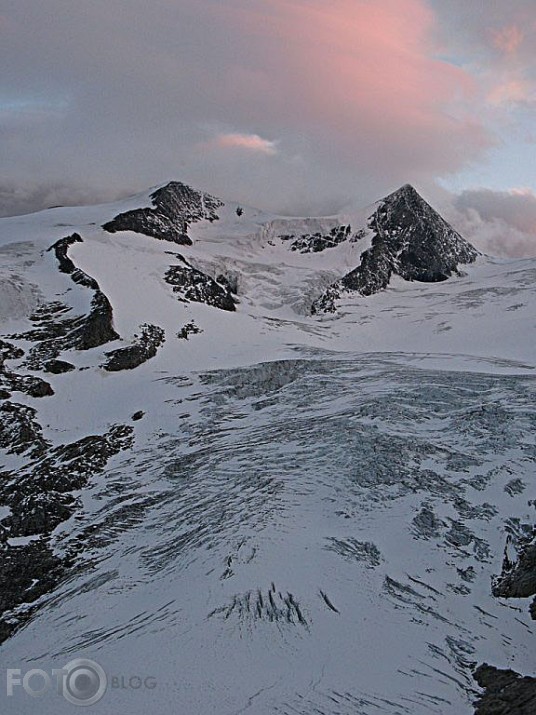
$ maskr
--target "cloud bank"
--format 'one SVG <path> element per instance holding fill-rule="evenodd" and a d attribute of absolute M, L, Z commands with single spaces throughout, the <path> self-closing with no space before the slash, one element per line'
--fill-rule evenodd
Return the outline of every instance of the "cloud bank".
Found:
<path fill-rule="evenodd" d="M 0 132 L 4 174 L 19 197 L 31 183 L 43 187 L 73 186 L 73 200 L 87 192 L 111 197 L 176 178 L 221 195 L 287 213 L 318 213 L 335 210 L 350 199 L 373 200 L 408 181 L 423 186 L 479 161 L 497 141 L 496 125 L 510 121 L 512 107 L 532 102 L 535 16 L 532 0 L 517 0 L 479 12 L 458 0 L 225 0 L 95 0 L 67 5 L 65 0 L 23 0 L 5 5 L 0 18 L 0 54 L 4 88 L 0 96 Z M 4 212 L 20 211 L 24 203 L 5 199 Z M 38 206 L 37 195 L 29 191 L 28 207 Z"/>
<path fill-rule="evenodd" d="M 458 213 L 453 218 L 459 230 L 480 249 L 491 255 L 506 257 L 527 257 L 536 256 L 536 194 L 530 189 L 522 188 L 504 192 L 485 189 L 468 190 L 455 197 L 454 206 Z"/>

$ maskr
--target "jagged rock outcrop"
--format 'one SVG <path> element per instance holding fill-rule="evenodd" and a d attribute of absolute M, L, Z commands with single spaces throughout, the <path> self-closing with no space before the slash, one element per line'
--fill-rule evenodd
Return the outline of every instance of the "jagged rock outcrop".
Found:
<path fill-rule="evenodd" d="M 483 664 L 477 668 L 474 674 L 476 682 L 486 691 L 475 703 L 475 715 L 534 715 L 536 711 L 536 678 L 530 677 L 524 677 L 511 670 L 501 670 L 487 664 Z"/>
<path fill-rule="evenodd" d="M 184 265 L 170 267 L 164 277 L 165 281 L 173 287 L 173 291 L 178 295 L 180 300 L 186 302 L 190 301 L 204 303 L 228 311 L 235 311 L 236 307 L 231 285 L 226 281 L 219 283 L 206 274 L 190 265 L 186 260 L 180 257 Z"/>
<path fill-rule="evenodd" d="M 229 292 L 235 295 L 239 294 L 238 293 L 238 289 L 239 279 L 237 274 L 225 274 L 221 273 L 216 276 L 216 282 L 228 289 Z"/>
<path fill-rule="evenodd" d="M 99 286 L 96 280 L 77 267 L 68 255 L 68 248 L 75 243 L 83 242 L 82 238 L 79 234 L 75 233 L 70 236 L 60 239 L 47 250 L 53 250 L 58 261 L 60 271 L 70 275 L 72 280 L 76 283 L 94 290 L 99 290 Z"/>
<path fill-rule="evenodd" d="M 177 338 L 180 339 L 188 340 L 190 335 L 194 335 L 203 332 L 201 328 L 200 328 L 192 321 L 182 327 L 180 331 L 177 334 Z"/>
<path fill-rule="evenodd" d="M 6 341 L 0 339 L 0 367 L 3 366 L 5 360 L 11 360 L 18 359 L 24 356 L 24 351 L 20 348 Z"/>
<path fill-rule="evenodd" d="M 517 560 L 510 560 L 505 552 L 502 571 L 500 575 L 494 582 L 492 588 L 493 595 L 497 597 L 510 598 L 529 598 L 536 595 L 536 534 L 530 539 L 520 545 L 518 556 Z"/>
<path fill-rule="evenodd" d="M 360 230 L 352 235 L 352 229 L 350 224 L 336 226 L 327 234 L 317 232 L 313 234 L 304 234 L 297 236 L 294 234 L 283 234 L 278 237 L 284 242 L 288 242 L 291 251 L 296 251 L 304 254 L 311 253 L 321 252 L 327 249 L 335 247 L 345 241 L 355 242 L 364 236 L 365 230 Z"/>
<path fill-rule="evenodd" d="M 30 318 L 34 324 L 34 329 L 23 333 L 9 336 L 13 339 L 23 339 L 37 343 L 29 351 L 25 366 L 33 370 L 55 371 L 49 369 L 62 351 L 71 349 L 88 350 L 120 338 L 113 326 L 113 310 L 108 298 L 99 290 L 94 293 L 88 314 L 80 316 L 66 317 L 73 310 L 66 306 L 59 304 L 41 306 Z"/>
<path fill-rule="evenodd" d="M 12 610 L 23 603 L 30 604 L 56 586 L 66 574 L 70 563 L 68 557 L 60 556 L 51 549 L 47 538 L 54 529 L 73 514 L 79 503 L 75 493 L 87 484 L 92 476 L 103 471 L 111 457 L 133 445 L 133 427 L 124 425 L 114 425 L 104 435 L 90 435 L 72 443 L 54 447 L 42 437 L 41 428 L 36 419 L 36 411 L 26 406 L 8 403 L 0 405 L 0 448 L 22 455 L 28 460 L 22 468 L 0 473 L 0 506 L 10 512 L 0 522 L 0 603 L 0 642 L 9 637 L 31 614 L 31 609 L 19 613 Z M 29 536 L 33 538 L 14 545 L 10 540 Z"/>
<path fill-rule="evenodd" d="M 373 233 L 371 247 L 363 252 L 360 265 L 327 289 L 321 297 L 313 303 L 312 312 L 335 312 L 336 302 L 344 293 L 355 292 L 368 297 L 388 286 L 392 275 L 397 275 L 408 281 L 437 282 L 445 280 L 454 274 L 459 274 L 459 266 L 474 262 L 478 254 L 475 248 L 458 234 L 428 203 L 424 201 L 412 186 L 406 185 L 381 201 L 368 222 L 368 227 Z"/>
<path fill-rule="evenodd" d="M 191 245 L 192 242 L 188 235 L 188 229 L 191 224 L 202 220 L 213 221 L 218 220 L 217 209 L 224 205 L 220 200 L 206 193 L 198 191 L 180 182 L 171 182 L 151 194 L 151 198 L 154 208 L 142 208 L 129 211 L 118 215 L 112 220 L 103 225 L 103 229 L 111 233 L 122 231 L 132 231 L 163 240 L 183 245 Z"/>
<path fill-rule="evenodd" d="M 21 375 L 8 370 L 3 367 L 0 371 L 0 387 L 2 388 L 5 399 L 13 392 L 19 392 L 24 393 L 32 397 L 37 398 L 51 396 L 55 393 L 50 384 L 41 378 L 31 375 Z"/>
<path fill-rule="evenodd" d="M 53 447 L 40 452 L 40 458 L 14 474 L 0 488 L 0 497 L 2 504 L 10 508 L 11 514 L 0 522 L 4 528 L 8 529 L 12 537 L 49 533 L 60 523 L 70 516 L 76 506 L 76 500 L 72 493 L 86 485 L 91 476 L 102 471 L 111 457 L 132 444 L 132 427 L 123 425 L 115 425 L 105 435 L 90 435 L 70 444 Z"/>
<path fill-rule="evenodd" d="M 36 419 L 37 411 L 32 407 L 12 402 L 5 402 L 0 405 L 0 449 L 4 449 L 9 454 L 23 454 L 33 457 L 39 456 L 48 448 L 49 444 L 43 437 L 41 427 Z"/>
<path fill-rule="evenodd" d="M 28 368 L 35 370 L 45 370 L 52 372 L 59 367 L 59 371 L 67 371 L 69 363 L 55 360 L 62 351 L 71 349 L 89 350 L 120 338 L 113 325 L 113 308 L 107 297 L 102 291 L 97 281 L 77 267 L 67 253 L 70 246 L 83 240 L 77 232 L 54 243 L 48 250 L 53 250 L 58 261 L 60 271 L 69 275 L 76 284 L 94 291 L 89 311 L 86 315 L 68 316 L 72 309 L 59 302 L 42 305 L 29 317 L 34 325 L 34 329 L 21 334 L 10 336 L 14 339 L 23 339 L 38 343 L 30 351 L 25 363 Z"/>
<path fill-rule="evenodd" d="M 21 546 L 0 546 L 0 567 L 2 575 L 2 580 L 0 588 L 0 613 L 7 616 L 0 615 L 0 644 L 4 641 L 26 621 L 31 617 L 31 609 L 24 614 L 8 615 L 10 611 L 22 602 L 29 604 L 36 602 L 40 597 L 52 591 L 59 583 L 65 574 L 69 559 L 59 557 L 45 539 L 37 539 Z"/>
<path fill-rule="evenodd" d="M 24 351 L 10 343 L 0 340 L 0 399 L 8 399 L 12 392 L 22 392 L 33 397 L 37 397 L 52 396 L 54 392 L 50 384 L 40 378 L 30 375 L 21 375 L 14 372 L 6 367 L 5 362 L 7 360 L 19 359 L 24 356 Z"/>
<path fill-rule="evenodd" d="M 97 290 L 92 299 L 89 313 L 85 318 L 82 324 L 67 336 L 67 342 L 69 346 L 81 350 L 87 350 L 107 343 L 116 340 L 120 337 L 113 327 L 113 310 L 110 302 L 107 297 L 102 291 Z"/>
<path fill-rule="evenodd" d="M 141 326 L 140 335 L 135 335 L 131 345 L 105 353 L 108 359 L 102 366 L 106 371 L 119 371 L 127 369 L 134 369 L 156 355 L 158 348 L 165 342 L 165 331 L 157 325 L 145 324 Z"/>
<path fill-rule="evenodd" d="M 47 372 L 54 374 L 60 374 L 72 371 L 76 369 L 75 366 L 70 363 L 69 362 L 57 359 L 54 359 L 47 362 L 43 365 L 43 369 Z"/>

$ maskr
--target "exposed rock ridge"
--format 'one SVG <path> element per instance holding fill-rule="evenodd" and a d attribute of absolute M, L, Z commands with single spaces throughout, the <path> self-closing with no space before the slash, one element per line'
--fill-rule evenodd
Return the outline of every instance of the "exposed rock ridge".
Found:
<path fill-rule="evenodd" d="M 163 240 L 183 245 L 191 245 L 192 241 L 188 235 L 189 226 L 193 223 L 203 220 L 214 221 L 218 219 L 217 209 L 225 205 L 220 200 L 206 193 L 198 191 L 180 182 L 171 182 L 154 192 L 150 197 L 154 207 L 136 209 L 122 213 L 103 225 L 103 229 L 111 233 L 122 231 L 132 231 Z"/>
<path fill-rule="evenodd" d="M 58 364 L 57 358 L 61 351 L 71 349 L 88 350 L 118 339 L 119 335 L 115 330 L 113 324 L 113 310 L 110 301 L 102 291 L 97 281 L 76 266 L 67 253 L 70 246 L 83 240 L 79 234 L 75 233 L 59 240 L 48 249 L 54 251 L 61 272 L 68 274 L 75 283 L 94 291 L 89 311 L 86 315 L 70 317 L 65 316 L 71 309 L 60 303 L 56 303 L 40 306 L 30 318 L 34 322 L 35 329 L 22 334 L 11 336 L 12 338 L 29 340 L 37 343 L 30 351 L 25 364 L 31 369 L 48 369 L 52 372 L 65 371 L 71 368 L 68 363 Z"/>
<path fill-rule="evenodd" d="M 60 271 L 70 275 L 72 280 L 76 283 L 94 290 L 100 290 L 99 286 L 96 280 L 77 267 L 68 255 L 68 248 L 75 243 L 83 242 L 82 237 L 77 233 L 70 235 L 59 240 L 47 249 L 49 252 L 53 250 L 58 261 Z"/>

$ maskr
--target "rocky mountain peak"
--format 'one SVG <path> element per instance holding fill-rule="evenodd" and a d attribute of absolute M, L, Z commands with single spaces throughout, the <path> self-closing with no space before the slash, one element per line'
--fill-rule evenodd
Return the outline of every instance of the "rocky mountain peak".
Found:
<path fill-rule="evenodd" d="M 420 195 L 411 184 L 407 184 L 378 202 L 375 212 L 368 219 L 368 227 L 373 233 L 371 247 L 362 253 L 360 265 L 330 287 L 313 306 L 313 312 L 335 312 L 335 302 L 343 292 L 357 292 L 366 297 L 387 287 L 393 275 L 397 275 L 408 281 L 437 282 L 445 280 L 454 274 L 459 274 L 459 265 L 473 263 L 478 255 L 477 250 L 446 222 Z"/>
<path fill-rule="evenodd" d="M 150 195 L 153 207 L 135 209 L 118 215 L 113 220 L 103 224 L 103 229 L 111 233 L 119 231 L 132 231 L 181 245 L 191 245 L 192 241 L 188 235 L 189 226 L 193 223 L 203 220 L 214 221 L 218 219 L 217 209 L 223 206 L 223 202 L 207 193 L 201 192 L 181 182 L 173 181 L 158 189 Z"/>
<path fill-rule="evenodd" d="M 398 189 L 387 196 L 383 200 L 385 201 L 394 200 L 405 197 L 414 197 L 418 198 L 423 201 L 424 201 L 412 184 L 406 183 Z"/>

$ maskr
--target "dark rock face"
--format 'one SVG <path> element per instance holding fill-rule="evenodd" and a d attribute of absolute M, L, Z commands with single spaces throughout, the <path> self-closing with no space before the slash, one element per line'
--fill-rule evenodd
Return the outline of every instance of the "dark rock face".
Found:
<path fill-rule="evenodd" d="M 18 374 L 8 369 L 5 364 L 6 360 L 20 359 L 24 355 L 24 351 L 8 342 L 0 340 L 0 387 L 1 393 L 0 397 L 7 399 L 11 396 L 11 392 L 22 392 L 33 397 L 40 397 L 49 396 L 54 394 L 52 387 L 46 382 L 40 378 L 34 376 Z"/>
<path fill-rule="evenodd" d="M 11 402 L 5 402 L 0 405 L 0 449 L 4 449 L 9 454 L 26 454 L 32 457 L 38 456 L 47 449 L 48 444 L 43 437 L 41 428 L 36 419 L 36 411 L 33 407 Z"/>
<path fill-rule="evenodd" d="M 184 302 L 191 301 L 203 303 L 228 311 L 236 311 L 235 301 L 231 292 L 231 288 L 227 282 L 221 284 L 202 272 L 194 268 L 182 258 L 184 265 L 170 267 L 164 277 L 165 281 L 173 287 L 173 291 L 179 295 Z"/>
<path fill-rule="evenodd" d="M 397 275 L 408 281 L 437 282 L 445 280 L 454 274 L 459 275 L 459 265 L 473 263 L 479 253 L 464 239 L 428 204 L 423 200 L 413 187 L 407 185 L 383 200 L 369 220 L 368 227 L 374 232 L 371 247 L 362 254 L 360 265 L 328 289 L 313 305 L 312 312 L 334 312 L 336 300 L 345 292 L 357 292 L 364 296 L 369 296 L 388 286 L 392 275 Z"/>
<path fill-rule="evenodd" d="M 87 350 L 107 343 L 116 340 L 120 337 L 113 327 L 113 310 L 111 304 L 105 294 L 101 290 L 97 290 L 94 295 L 91 302 L 90 311 L 79 328 L 75 329 L 68 337 L 72 347 L 82 350 Z"/>
<path fill-rule="evenodd" d="M 111 456 L 132 445 L 132 427 L 120 425 L 112 427 L 106 435 L 92 435 L 81 439 L 73 443 L 52 448 L 48 445 L 37 461 L 29 464 L 11 477 L 6 484 L 0 487 L 0 496 L 3 504 L 10 507 L 12 514 L 1 521 L 3 528 L 8 528 L 12 537 L 49 533 L 60 523 L 70 516 L 76 507 L 76 501 L 71 492 L 78 490 L 87 484 L 90 476 L 102 472 Z"/>
<path fill-rule="evenodd" d="M 0 546 L 0 570 L 2 574 L 2 581 L 0 587 L 0 614 L 6 614 L 6 618 L 0 615 L 0 643 L 6 640 L 26 620 L 30 617 L 31 611 L 23 615 L 19 613 L 15 616 L 7 616 L 10 611 L 22 602 L 32 603 L 55 588 L 64 576 L 68 565 L 68 559 L 58 557 L 44 539 L 38 539 L 23 546 L 14 547 Z"/>
<path fill-rule="evenodd" d="M 0 387 L 5 394 L 5 398 L 9 397 L 12 392 L 21 392 L 36 398 L 54 395 L 54 391 L 49 383 L 38 377 L 31 375 L 21 375 L 8 370 L 5 366 L 0 366 Z"/>
<path fill-rule="evenodd" d="M 216 278 L 216 282 L 228 289 L 229 292 L 235 295 L 239 294 L 238 293 L 238 275 L 230 275 L 218 274 Z"/>
<path fill-rule="evenodd" d="M 290 250 L 302 253 L 312 253 L 321 252 L 327 249 L 335 247 L 345 241 L 356 241 L 363 237 L 365 231 L 359 231 L 353 235 L 351 225 L 347 224 L 334 227 L 328 234 L 323 234 L 319 232 L 297 236 L 293 234 L 285 234 L 278 237 L 284 242 L 289 242 Z"/>
<path fill-rule="evenodd" d="M 497 597 L 510 598 L 528 598 L 536 595 L 536 534 L 532 539 L 521 545 L 519 552 L 517 561 L 511 562 L 505 553 L 501 575 L 494 582 L 492 588 L 493 595 Z"/>
<path fill-rule="evenodd" d="M 59 264 L 59 270 L 64 273 L 71 275 L 72 280 L 76 283 L 94 290 L 98 290 L 99 288 L 97 281 L 77 267 L 73 262 L 68 255 L 68 247 L 78 242 L 84 242 L 79 234 L 75 233 L 73 235 L 60 239 L 47 250 L 54 250 L 57 259 Z"/>
<path fill-rule="evenodd" d="M 96 280 L 76 267 L 68 255 L 68 247 L 74 243 L 83 241 L 80 235 L 75 233 L 71 236 L 59 240 L 49 250 L 54 250 L 59 263 L 60 271 L 70 274 L 72 280 L 76 283 L 96 291 L 91 302 L 90 312 L 81 325 L 70 334 L 70 338 L 73 343 L 72 347 L 84 350 L 93 348 L 119 338 L 113 327 L 113 312 L 112 307 L 108 299 L 101 290 Z"/>
<path fill-rule="evenodd" d="M 76 369 L 74 365 L 66 361 L 55 359 L 49 361 L 45 363 L 43 367 L 45 371 L 54 374 L 60 374 L 72 371 Z"/>
<path fill-rule="evenodd" d="M 111 233 L 122 231 L 132 231 L 163 240 L 183 245 L 191 245 L 192 241 L 187 234 L 190 224 L 203 220 L 214 221 L 218 219 L 217 209 L 224 205 L 221 201 L 205 193 L 195 190 L 180 182 L 172 182 L 154 192 L 151 196 L 154 208 L 141 208 L 120 214 L 111 221 L 103 225 L 103 229 Z"/>
<path fill-rule="evenodd" d="M 111 351 L 106 353 L 108 360 L 101 366 L 108 371 L 119 371 L 127 369 L 134 369 L 156 355 L 158 348 L 165 342 L 165 331 L 158 326 L 147 324 L 141 325 L 141 334 L 134 336 L 133 344 L 129 346 Z"/>
<path fill-rule="evenodd" d="M 59 318 L 61 312 L 68 313 L 71 309 L 64 305 L 59 309 L 55 306 L 43 306 L 32 317 L 35 328 L 25 333 L 11 336 L 13 338 L 35 341 L 36 345 L 32 347 L 24 365 L 33 370 L 48 370 L 44 365 L 57 364 L 56 358 L 62 351 L 72 349 L 87 350 L 120 338 L 113 326 L 113 309 L 107 297 L 99 290 L 94 293 L 88 315 Z M 54 373 L 54 369 L 48 371 Z"/>
<path fill-rule="evenodd" d="M 76 284 L 94 291 L 88 315 L 70 317 L 66 315 L 72 310 L 61 303 L 57 302 L 39 307 L 30 318 L 34 324 L 34 329 L 11 338 L 30 340 L 37 343 L 31 350 L 25 364 L 29 368 L 35 370 L 45 369 L 51 372 L 64 372 L 68 363 L 56 360 L 61 351 L 70 349 L 87 350 L 116 340 L 120 337 L 113 327 L 113 309 L 107 297 L 101 290 L 96 280 L 76 267 L 68 255 L 69 246 L 84 240 L 76 233 L 58 241 L 49 248 L 55 252 L 60 271 L 69 275 Z"/>
<path fill-rule="evenodd" d="M 18 359 L 24 356 L 24 351 L 10 343 L 0 339 L 0 367 L 3 366 L 5 360 L 9 360 Z"/>
<path fill-rule="evenodd" d="M 487 664 L 482 664 L 474 673 L 475 680 L 486 691 L 475 703 L 475 715 L 534 715 L 536 711 L 536 678 L 524 677 L 510 670 L 500 670 Z"/>
<path fill-rule="evenodd" d="M 111 457 L 130 447 L 133 442 L 133 427 L 115 424 L 105 435 L 90 435 L 72 443 L 55 447 L 43 439 L 40 425 L 36 421 L 36 411 L 23 405 L 7 403 L 0 406 L 0 448 L 22 455 L 27 459 L 26 464 L 15 472 L 0 472 L 0 505 L 9 508 L 9 514 L 0 521 L 0 642 L 10 636 L 30 615 L 31 611 L 15 612 L 11 610 L 23 603 L 28 604 L 55 588 L 65 575 L 70 564 L 69 558 L 58 557 L 49 546 L 47 537 L 61 523 L 70 517 L 78 507 L 78 500 L 74 493 L 85 486 L 93 475 L 103 471 Z M 22 545 L 13 546 L 8 543 L 9 539 L 27 536 L 36 537 Z"/>

